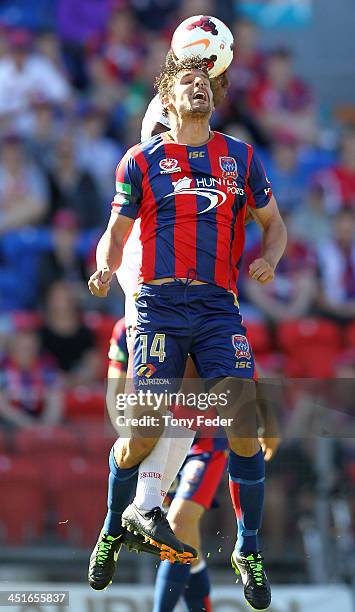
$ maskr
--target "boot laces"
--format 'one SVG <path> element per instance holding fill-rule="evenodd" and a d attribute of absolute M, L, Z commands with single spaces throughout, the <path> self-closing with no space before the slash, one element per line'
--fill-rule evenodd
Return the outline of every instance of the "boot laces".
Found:
<path fill-rule="evenodd" d="M 167 529 L 172 533 L 174 533 L 173 532 L 167 519 L 166 518 L 164 513 L 160 507 L 156 507 L 154 508 L 148 512 L 144 515 L 148 518 L 152 518 L 154 521 L 159 522 L 163 521 L 166 528 Z"/>
<path fill-rule="evenodd" d="M 105 539 L 104 539 L 99 543 L 98 548 L 97 554 L 96 556 L 96 560 L 97 564 L 101 565 L 105 563 L 109 555 L 113 542 L 111 542 Z"/>
<path fill-rule="evenodd" d="M 263 567 L 262 563 L 263 557 L 259 556 L 258 557 L 254 556 L 250 559 L 251 556 L 246 559 L 248 563 L 257 586 L 263 586 L 264 582 L 264 578 Z"/>

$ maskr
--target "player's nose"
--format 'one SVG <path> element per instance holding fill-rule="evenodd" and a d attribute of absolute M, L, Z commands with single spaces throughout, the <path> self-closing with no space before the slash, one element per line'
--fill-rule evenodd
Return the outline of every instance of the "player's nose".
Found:
<path fill-rule="evenodd" d="M 204 85 L 204 81 L 201 76 L 196 76 L 195 79 L 194 84 L 196 88 L 196 86 L 198 87 L 202 87 Z"/>

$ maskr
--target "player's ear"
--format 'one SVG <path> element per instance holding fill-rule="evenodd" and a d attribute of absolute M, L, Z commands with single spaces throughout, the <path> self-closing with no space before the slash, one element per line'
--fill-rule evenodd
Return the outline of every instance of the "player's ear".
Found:
<path fill-rule="evenodd" d="M 172 102 L 170 97 L 168 96 L 164 96 L 162 99 L 162 103 L 163 107 L 169 111 L 172 107 Z"/>

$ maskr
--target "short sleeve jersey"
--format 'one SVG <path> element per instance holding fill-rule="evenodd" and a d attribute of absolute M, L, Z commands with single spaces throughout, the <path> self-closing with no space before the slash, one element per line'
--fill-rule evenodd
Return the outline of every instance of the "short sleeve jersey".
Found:
<path fill-rule="evenodd" d="M 272 195 L 272 190 L 262 165 L 249 144 L 215 131 L 207 144 L 200 146 L 188 146 L 172 142 L 166 133 L 160 134 L 130 149 L 121 161 L 116 170 L 116 195 L 112 204 L 119 214 L 135 219 L 141 218 L 142 258 L 140 276 L 142 282 L 165 277 L 192 278 L 236 291 L 237 271 L 245 240 L 244 224 L 246 205 L 256 208 L 266 207 Z"/>

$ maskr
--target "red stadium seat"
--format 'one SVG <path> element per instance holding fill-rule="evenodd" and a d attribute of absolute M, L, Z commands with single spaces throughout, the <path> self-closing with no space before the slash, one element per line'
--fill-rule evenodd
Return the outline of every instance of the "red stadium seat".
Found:
<path fill-rule="evenodd" d="M 272 348 L 271 343 L 270 333 L 268 328 L 266 324 L 262 322 L 251 322 L 246 324 L 247 330 L 248 339 L 249 339 L 255 356 L 258 358 L 258 355 L 269 352 Z"/>
<path fill-rule="evenodd" d="M 6 434 L 4 430 L 0 429 L 0 454 L 5 454 L 7 451 L 7 438 Z"/>
<path fill-rule="evenodd" d="M 345 333 L 345 341 L 347 346 L 350 347 L 355 347 L 355 322 L 353 322 L 347 326 Z"/>
<path fill-rule="evenodd" d="M 20 545 L 40 538 L 44 533 L 46 512 L 45 497 L 41 468 L 36 461 L 10 455 L 0 455 L 0 488 L 1 492 L 0 515 L 0 538 L 9 545 Z"/>
<path fill-rule="evenodd" d="M 331 348 L 317 347 L 312 346 L 308 348 L 301 347 L 296 353 L 290 354 L 286 360 L 285 369 L 287 375 L 291 378 L 305 378 L 326 379 L 334 376 L 334 366 L 336 354 Z"/>
<path fill-rule="evenodd" d="M 340 329 L 336 323 L 323 319 L 311 318 L 301 319 L 302 320 L 284 322 L 279 324 L 277 328 L 277 338 L 280 349 L 288 353 L 297 353 L 302 349 L 308 349 L 315 347 L 338 351 L 341 347 L 342 341 Z"/>
<path fill-rule="evenodd" d="M 99 350 L 102 356 L 102 369 L 101 373 L 103 380 L 106 376 L 107 372 L 107 367 L 109 343 L 116 320 L 112 317 L 108 315 L 104 315 L 96 312 L 90 312 L 85 314 L 84 320 L 86 324 L 92 331 L 95 335 L 98 350 Z"/>
<path fill-rule="evenodd" d="M 47 456 L 58 451 L 62 454 L 66 452 L 68 453 L 77 452 L 78 439 L 75 431 L 68 427 L 60 426 L 39 426 L 36 428 L 17 430 L 15 437 L 15 449 L 17 453 L 23 454 L 40 455 Z"/>
<path fill-rule="evenodd" d="M 105 404 L 105 397 L 103 389 L 89 389 L 85 387 L 77 387 L 66 394 L 65 403 L 65 415 L 68 420 L 73 421 L 82 421 L 87 422 L 88 419 L 91 420 L 103 421 L 106 409 Z"/>
<path fill-rule="evenodd" d="M 107 504 L 107 482 L 108 468 L 80 457 L 75 457 L 67 464 L 61 475 L 57 474 L 57 485 L 54 492 L 54 504 L 56 520 L 56 532 L 62 538 L 80 546 L 91 546 L 96 539 L 106 514 Z"/>
<path fill-rule="evenodd" d="M 18 455 L 27 459 L 30 458 L 37 460 L 41 468 L 43 476 L 47 483 L 46 495 L 48 495 L 53 485 L 52 476 L 53 472 L 58 464 L 62 463 L 73 456 L 78 454 L 78 448 L 79 440 L 75 430 L 60 426 L 55 427 L 41 427 L 29 430 L 19 430 L 15 436 L 15 450 Z"/>
<path fill-rule="evenodd" d="M 39 313 L 30 311 L 14 311 L 11 313 L 11 317 L 14 327 L 18 330 L 37 329 L 41 325 L 42 321 L 41 315 Z"/>
<path fill-rule="evenodd" d="M 103 457 L 107 466 L 109 452 L 117 436 L 115 436 L 113 432 L 109 435 L 103 431 L 103 423 L 99 422 L 96 427 L 87 428 L 89 427 L 82 428 L 79 432 L 81 443 L 81 448 L 84 455 L 89 459 L 94 459 L 100 461 Z"/>
<path fill-rule="evenodd" d="M 111 337 L 113 328 L 116 322 L 114 318 L 108 315 L 104 315 L 96 312 L 90 312 L 85 314 L 85 323 L 93 332 L 95 334 L 98 346 L 107 354 L 108 351 L 109 341 Z"/>

